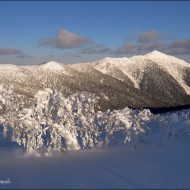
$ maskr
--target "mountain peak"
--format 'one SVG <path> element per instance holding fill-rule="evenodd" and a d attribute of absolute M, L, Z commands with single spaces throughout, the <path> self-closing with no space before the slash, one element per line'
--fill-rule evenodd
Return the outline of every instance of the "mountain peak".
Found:
<path fill-rule="evenodd" d="M 55 61 L 50 61 L 45 63 L 44 63 L 41 65 L 39 66 L 47 69 L 55 70 L 58 70 L 63 69 L 63 64 Z"/>
<path fill-rule="evenodd" d="M 110 57 L 106 57 L 102 59 L 100 60 L 102 61 L 111 61 L 115 58 Z"/>
<path fill-rule="evenodd" d="M 185 66 L 189 66 L 189 64 L 183 60 L 178 58 L 174 56 L 168 55 L 167 54 L 154 50 L 156 51 L 153 51 L 149 53 L 148 53 L 145 55 L 143 56 L 145 57 L 152 60 L 157 61 L 159 61 L 159 64 L 167 63 L 168 64 L 170 63 L 171 65 L 171 62 L 174 67 L 174 62 L 176 66 L 180 66 L 178 65 Z"/>
<path fill-rule="evenodd" d="M 159 51 L 155 50 L 151 52 L 146 54 L 145 56 L 151 57 L 149 56 L 154 57 L 161 57 L 165 56 L 163 57 L 167 56 L 168 56 L 168 55 Z"/>
<path fill-rule="evenodd" d="M 44 64 L 46 64 L 50 65 L 51 64 L 63 64 L 56 61 L 52 60 L 53 61 L 49 61 Z"/>

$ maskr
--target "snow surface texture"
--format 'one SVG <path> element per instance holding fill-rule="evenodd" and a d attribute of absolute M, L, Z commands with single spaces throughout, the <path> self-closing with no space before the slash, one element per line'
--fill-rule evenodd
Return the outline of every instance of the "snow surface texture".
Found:
<path fill-rule="evenodd" d="M 117 144 L 131 143 L 136 149 L 140 143 L 153 143 L 162 144 L 168 137 L 173 138 L 181 138 L 190 134 L 190 121 L 189 110 L 184 110 L 177 113 L 162 115 L 153 115 L 149 110 L 145 109 L 141 111 L 137 110 L 133 110 L 126 108 L 122 110 L 118 110 L 102 112 L 95 112 L 95 106 L 99 98 L 92 94 L 84 92 L 71 95 L 66 98 L 59 91 L 48 89 L 36 92 L 34 105 L 28 108 L 23 108 L 21 102 L 23 102 L 22 97 L 13 92 L 11 86 L 5 87 L 1 84 L 0 91 L 0 97 L 1 113 L 0 120 L 2 124 L 1 135 L 1 144 L 4 146 L 11 142 L 15 142 L 22 146 L 26 155 L 36 153 L 38 156 L 51 154 L 52 151 L 57 150 L 63 152 L 71 150 L 86 149 Z M 6 106 L 6 110 L 2 111 Z"/>
<path fill-rule="evenodd" d="M 57 188 L 64 189 L 190 189 L 190 182 L 189 178 L 190 174 L 190 166 L 189 161 L 190 153 L 189 149 L 190 145 L 190 139 L 185 139 L 187 140 L 165 142 L 164 146 L 154 145 L 141 145 L 136 150 L 128 144 L 121 146 L 110 147 L 98 149 L 78 151 L 71 151 L 65 156 L 55 153 L 53 157 L 44 158 L 26 157 L 28 158 L 23 157 L 19 149 L 15 150 L 5 149 L 0 148 L 0 179 L 5 180 L 9 179 L 12 183 L 8 184 L 0 185 L 0 189 L 59 189 Z"/>

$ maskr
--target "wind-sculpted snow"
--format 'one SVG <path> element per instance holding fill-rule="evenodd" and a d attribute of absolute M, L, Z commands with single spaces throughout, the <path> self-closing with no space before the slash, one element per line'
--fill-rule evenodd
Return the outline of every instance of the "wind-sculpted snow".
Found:
<path fill-rule="evenodd" d="M 0 109 L 1 113 L 0 120 L 3 127 L 1 131 L 1 144 L 4 145 L 8 143 L 8 141 L 17 143 L 23 147 L 23 151 L 29 153 L 35 152 L 48 154 L 53 150 L 65 151 L 83 149 L 105 146 L 121 143 L 132 143 L 136 149 L 139 143 L 151 143 L 153 138 L 158 143 L 164 142 L 164 139 L 169 137 L 174 138 L 190 134 L 190 125 L 189 110 L 182 111 L 177 114 L 153 115 L 148 109 L 140 110 L 134 110 L 127 108 L 120 110 L 109 111 L 103 112 L 99 111 L 95 111 L 99 98 L 92 94 L 86 92 L 80 93 L 76 93 L 65 98 L 62 93 L 56 90 L 47 89 L 38 91 L 30 103 L 27 102 L 28 108 L 26 105 L 25 98 L 14 92 L 11 86 L 0 85 Z"/>

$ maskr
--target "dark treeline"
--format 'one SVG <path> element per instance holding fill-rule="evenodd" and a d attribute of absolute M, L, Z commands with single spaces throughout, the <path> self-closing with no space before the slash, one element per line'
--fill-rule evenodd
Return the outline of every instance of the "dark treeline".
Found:
<path fill-rule="evenodd" d="M 148 109 L 154 114 L 158 114 L 162 113 L 171 112 L 178 111 L 184 109 L 189 109 L 190 108 L 190 104 L 186 105 L 184 105 L 172 107 L 161 107 L 161 108 L 147 107 L 142 109 Z"/>

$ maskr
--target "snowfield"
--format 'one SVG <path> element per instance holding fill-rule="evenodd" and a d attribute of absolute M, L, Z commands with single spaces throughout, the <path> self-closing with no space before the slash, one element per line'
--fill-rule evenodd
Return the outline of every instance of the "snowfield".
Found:
<path fill-rule="evenodd" d="M 168 141 L 163 145 L 140 145 L 136 150 L 128 144 L 121 146 L 116 146 L 91 150 L 73 151 L 70 152 L 65 155 L 56 152 L 53 157 L 44 158 L 30 157 L 23 157 L 19 149 L 12 150 L 4 148 L 1 148 L 0 153 L 0 179 L 5 180 L 9 179 L 12 183 L 8 184 L 0 184 L 0 188 L 31 189 L 59 189 L 57 188 L 66 189 L 148 189 L 190 189 L 190 166 L 189 161 L 190 153 L 189 149 L 190 145 L 190 138 L 181 140 L 172 140 Z"/>

